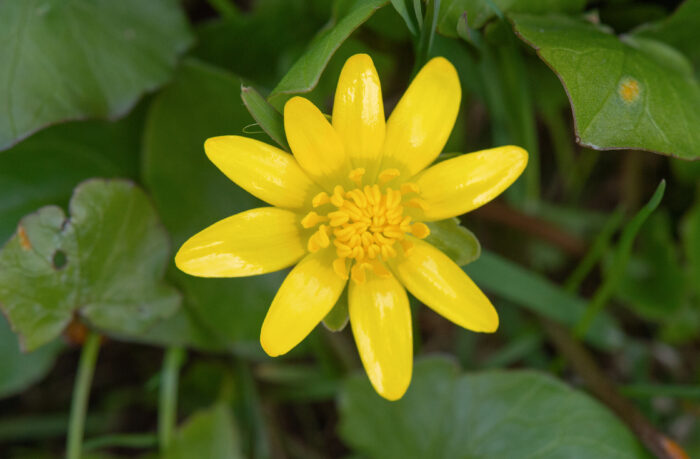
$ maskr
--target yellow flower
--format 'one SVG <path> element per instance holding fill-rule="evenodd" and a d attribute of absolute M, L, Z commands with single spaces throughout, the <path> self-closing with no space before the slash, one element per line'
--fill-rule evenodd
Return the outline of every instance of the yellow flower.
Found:
<path fill-rule="evenodd" d="M 205 142 L 206 155 L 232 181 L 272 206 L 252 209 L 219 221 L 187 240 L 174 258 L 180 270 L 201 277 L 241 277 L 273 272 L 296 264 L 278 290 L 261 328 L 261 346 L 271 357 L 285 354 L 303 340 L 332 309 L 348 283 L 349 318 L 361 359 L 376 392 L 391 401 L 401 398 L 410 383 L 413 357 L 411 316 L 405 287 L 419 300 L 459 326 L 478 332 L 495 332 L 499 318 L 491 303 L 461 268 L 440 251 L 422 239 L 429 235 L 428 222 L 454 217 L 489 202 L 511 184 L 525 168 L 528 154 L 520 147 L 506 146 L 450 158 L 426 169 L 441 153 L 456 120 L 462 95 L 456 69 L 445 58 L 433 58 L 419 72 L 386 122 L 379 79 L 370 56 L 360 53 L 347 60 L 339 78 L 331 122 L 307 98 L 293 97 L 284 106 L 284 127 L 293 155 L 257 140 L 236 136 L 212 137 Z"/>

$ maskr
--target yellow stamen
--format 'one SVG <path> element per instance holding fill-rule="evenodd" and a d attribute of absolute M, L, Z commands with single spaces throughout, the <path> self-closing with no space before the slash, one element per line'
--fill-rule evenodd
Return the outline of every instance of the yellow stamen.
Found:
<path fill-rule="evenodd" d="M 379 181 L 382 185 L 390 181 L 399 176 L 400 176 L 400 171 L 397 169 L 391 168 L 393 169 L 387 169 L 383 171 L 379 174 Z"/>
<path fill-rule="evenodd" d="M 338 185 L 334 188 L 334 192 L 333 194 L 330 198 L 330 202 L 335 206 L 337 207 L 341 207 L 343 205 L 344 201 L 343 194 L 344 196 L 344 190 L 342 186 Z"/>
<path fill-rule="evenodd" d="M 418 192 L 418 186 L 411 183 L 402 185 L 399 189 L 389 188 L 382 189 L 378 184 L 360 185 L 366 171 L 360 167 L 350 172 L 349 178 L 359 186 L 347 192 L 340 184 L 334 188 L 332 194 L 323 192 L 316 195 L 311 201 L 314 208 L 329 204 L 336 208 L 320 216 L 314 211 L 309 212 L 302 220 L 302 227 L 307 228 L 318 226 L 318 230 L 309 237 L 307 245 L 309 251 L 314 252 L 333 244 L 337 257 L 333 262 L 333 268 L 336 273 L 345 279 L 349 278 L 358 283 L 366 282 L 366 269 L 381 277 L 391 276 L 384 263 L 397 255 L 398 241 L 403 252 L 407 254 L 413 248 L 413 244 L 406 240 L 406 233 L 419 238 L 426 238 L 430 233 L 429 228 L 422 222 L 413 222 L 412 217 L 404 214 L 405 207 L 415 207 L 425 209 L 425 202 L 418 197 L 404 199 L 405 194 Z M 381 172 L 378 181 L 385 183 L 399 176 L 399 171 L 395 169 L 388 169 Z"/>
<path fill-rule="evenodd" d="M 312 199 L 312 206 L 315 208 L 327 203 L 330 201 L 328 194 L 324 191 L 319 193 Z"/>
<path fill-rule="evenodd" d="M 430 230 L 428 226 L 421 222 L 415 222 L 411 227 L 411 233 L 416 237 L 421 239 L 425 238 L 430 234 Z"/>
<path fill-rule="evenodd" d="M 314 211 L 310 211 L 301 221 L 301 225 L 305 228 L 311 228 L 315 226 L 319 223 L 327 221 L 328 217 L 324 216 L 320 216 Z"/>
<path fill-rule="evenodd" d="M 362 186 L 362 178 L 366 172 L 364 168 L 357 168 L 352 170 L 349 174 L 349 179 L 355 183 L 358 187 Z"/>

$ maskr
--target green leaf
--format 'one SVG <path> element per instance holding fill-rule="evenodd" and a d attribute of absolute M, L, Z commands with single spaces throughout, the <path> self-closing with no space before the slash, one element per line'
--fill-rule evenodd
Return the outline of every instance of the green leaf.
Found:
<path fill-rule="evenodd" d="M 581 145 L 597 149 L 640 149 L 688 159 L 700 158 L 700 130 L 693 128 L 700 124 L 700 87 L 693 77 L 690 64 L 679 52 L 659 41 L 631 36 L 620 38 L 589 22 L 559 15 L 536 16 L 516 14 L 512 16 L 516 31 L 523 40 L 537 50 L 538 55 L 557 73 L 567 90 L 574 113 L 577 140 Z"/>
<path fill-rule="evenodd" d="M 614 415 L 598 402 L 548 375 L 531 371 L 489 371 L 461 374 L 452 362 L 441 358 L 431 358 L 416 362 L 412 383 L 405 396 L 399 401 L 389 402 L 377 395 L 363 374 L 349 377 L 340 396 L 340 433 L 345 442 L 357 452 L 372 458 L 510 458 L 555 457 L 587 457 L 619 459 L 648 457 L 633 435 Z"/>
<path fill-rule="evenodd" d="M 466 16 L 468 28 L 478 29 L 482 27 L 490 20 L 507 12 L 518 12 L 540 14 L 551 12 L 576 13 L 582 11 L 585 5 L 585 0 L 442 0 L 440 6 L 438 30 L 441 34 L 454 38 L 458 38 L 457 27 L 465 25 L 463 17 Z"/>
<path fill-rule="evenodd" d="M 0 3 L 0 63 L 0 101 L 0 151 L 42 127 L 61 121 L 91 117 L 118 117 L 124 115 L 144 92 L 151 91 L 167 81 L 180 54 L 188 47 L 191 40 L 185 18 L 176 0 L 126 0 L 117 2 L 106 0 L 45 1 L 41 0 L 7 0 Z"/>
<path fill-rule="evenodd" d="M 188 459 L 198 457 L 210 459 L 243 459 L 240 447 L 240 441 L 237 429 L 228 407 L 221 402 L 210 409 L 201 411 L 193 415 L 181 428 L 168 449 L 164 455 L 165 459 Z"/>
<path fill-rule="evenodd" d="M 696 66 L 700 66 L 700 49 L 697 45 L 697 32 L 700 27 L 700 0 L 685 0 L 672 15 L 659 22 L 653 24 L 645 25 L 636 30 L 634 34 L 662 41 L 672 46 L 686 54 L 695 64 Z"/>
<path fill-rule="evenodd" d="M 671 221 L 669 216 L 666 212 L 653 215 L 643 229 L 639 237 L 640 250 L 631 257 L 624 274 L 617 288 L 617 294 L 625 303 L 629 307 L 642 316 L 654 320 L 663 320 L 682 307 L 686 291 L 684 273 L 679 261 L 672 235 Z"/>
<path fill-rule="evenodd" d="M 685 256 L 690 268 L 691 285 L 696 286 L 696 293 L 700 297 L 700 199 L 698 199 L 693 207 L 687 213 L 683 218 L 681 225 L 681 233 L 685 252 Z"/>
<path fill-rule="evenodd" d="M 11 331 L 9 323 L 0 314 L 0 355 L 3 355 L 0 359 L 0 398 L 6 397 L 21 392 L 44 377 L 52 367 L 59 352 L 63 347 L 59 340 L 30 353 L 22 353 L 19 347 L 16 335 Z"/>
<path fill-rule="evenodd" d="M 347 325 L 349 321 L 348 289 L 347 284 L 346 286 L 337 302 L 331 310 L 325 317 L 323 321 L 324 326 L 331 331 L 338 332 L 343 330 Z"/>
<path fill-rule="evenodd" d="M 259 126 L 281 147 L 286 151 L 290 151 L 286 138 L 284 127 L 283 116 L 258 93 L 253 87 L 245 86 L 241 86 L 241 97 L 246 107 Z"/>
<path fill-rule="evenodd" d="M 425 16 L 422 19 L 422 24 L 416 54 L 416 59 L 414 65 L 414 73 L 417 73 L 418 71 L 428 60 L 434 40 L 436 30 L 439 18 L 440 0 L 427 0 Z"/>
<path fill-rule="evenodd" d="M 314 39 L 304 54 L 292 67 L 273 90 L 268 99 L 275 107 L 281 107 L 286 100 L 292 95 L 310 92 L 316 85 L 322 73 L 332 56 L 338 48 L 350 35 L 356 29 L 363 23 L 379 8 L 385 4 L 387 0 L 355 0 L 350 3 L 344 2 L 349 5 L 343 12 L 336 11 L 331 21 Z"/>
<path fill-rule="evenodd" d="M 257 0 L 248 4 L 250 10 L 222 18 L 203 21 L 196 23 L 197 40 L 191 52 L 194 57 L 235 73 L 245 80 L 255 82 L 257 87 L 272 88 L 284 75 L 292 63 L 296 61 L 317 32 L 328 20 L 331 13 L 333 2 L 326 1 L 292 0 Z M 234 4 L 229 0 L 222 0 L 229 4 Z"/>
<path fill-rule="evenodd" d="M 44 205 L 55 204 L 63 206 L 67 205 L 73 190 L 77 184 L 91 177 L 135 177 L 141 138 L 142 110 L 135 110 L 130 116 L 115 123 L 99 121 L 76 122 L 50 127 L 0 154 L 0 244 L 5 242 L 14 232 L 21 217 Z"/>
<path fill-rule="evenodd" d="M 417 35 L 418 31 L 418 26 L 415 19 L 409 11 L 407 4 L 407 0 L 391 0 L 391 4 L 404 21 L 407 27 L 412 35 Z"/>
<path fill-rule="evenodd" d="M 143 192 L 127 181 L 90 180 L 77 187 L 71 200 L 69 218 L 57 206 L 47 206 L 21 220 L 16 233 L 0 252 L 0 305 L 27 350 L 32 350 L 58 337 L 76 313 L 98 328 L 116 334 L 140 333 L 159 320 L 175 312 L 180 302 L 178 293 L 160 280 L 169 254 L 168 240 L 149 201 Z"/>
<path fill-rule="evenodd" d="M 174 81 L 155 98 L 149 112 L 145 136 L 144 167 L 144 179 L 150 190 L 165 225 L 172 235 L 175 251 L 187 239 L 217 221 L 244 210 L 265 205 L 232 182 L 208 160 L 203 149 L 204 141 L 209 137 L 242 133 L 242 129 L 252 121 L 245 107 L 239 102 L 241 81 L 231 74 L 190 59 L 183 64 Z M 177 271 L 171 263 L 175 277 L 185 293 L 185 304 L 216 339 L 224 342 L 229 347 L 262 355 L 258 339 L 263 318 L 282 279 L 281 273 L 243 278 L 221 279 L 207 279 L 190 276 Z"/>
<path fill-rule="evenodd" d="M 587 305 L 587 301 L 568 292 L 542 276 L 488 251 L 484 251 L 476 262 L 469 264 L 464 270 L 481 288 L 501 298 L 565 325 L 574 326 L 583 315 Z M 624 336 L 613 319 L 607 315 L 602 314 L 597 316 L 586 337 L 591 344 L 603 349 L 619 349 L 623 344 Z"/>
<path fill-rule="evenodd" d="M 481 253 L 481 246 L 475 235 L 465 227 L 461 226 L 458 219 L 453 218 L 444 220 L 426 223 L 431 231 L 426 240 L 451 258 L 456 263 L 460 266 L 464 266 L 478 259 Z"/>

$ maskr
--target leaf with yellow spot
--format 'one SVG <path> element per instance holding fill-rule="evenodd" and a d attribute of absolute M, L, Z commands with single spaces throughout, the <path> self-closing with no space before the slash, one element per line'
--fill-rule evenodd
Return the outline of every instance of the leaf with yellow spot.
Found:
<path fill-rule="evenodd" d="M 517 34 L 537 51 L 538 55 L 555 71 L 566 89 L 572 106 L 578 144 L 600 150 L 617 149 L 632 149 L 645 150 L 686 159 L 700 159 L 700 91 L 700 86 L 694 77 L 691 64 L 678 50 L 660 41 L 635 34 L 618 37 L 604 28 L 583 20 L 555 14 L 540 16 L 521 14 L 511 14 Z"/>

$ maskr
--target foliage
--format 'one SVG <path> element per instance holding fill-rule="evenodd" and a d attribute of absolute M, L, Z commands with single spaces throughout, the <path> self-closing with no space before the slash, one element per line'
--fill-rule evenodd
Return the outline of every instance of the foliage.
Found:
<path fill-rule="evenodd" d="M 673 12 L 664 1 L 504 0 L 127 0 L 5 0 L 0 2 L 0 251 L 0 457 L 53 457 L 63 454 L 66 438 L 88 457 L 305 457 L 650 457 L 700 456 L 700 341 L 700 51 L 700 0 L 684 0 Z M 282 107 L 293 95 L 305 96 L 330 115 L 338 76 L 347 57 L 357 53 L 369 53 L 378 69 L 387 117 L 419 69 L 432 57 L 444 56 L 456 66 L 463 94 L 457 123 L 438 162 L 501 145 L 519 145 L 530 152 L 523 176 L 498 200 L 456 219 L 429 222 L 429 241 L 459 265 L 494 303 L 501 321 L 496 334 L 470 333 L 448 323 L 410 297 L 415 359 L 412 384 L 403 399 L 390 403 L 375 394 L 361 369 L 349 316 L 347 288 L 316 330 L 288 356 L 272 359 L 259 346 L 261 324 L 286 271 L 245 278 L 215 279 L 191 277 L 174 267 L 174 251 L 196 232 L 223 218 L 264 204 L 227 179 L 204 154 L 204 140 L 219 135 L 249 136 L 289 152 Z"/>

